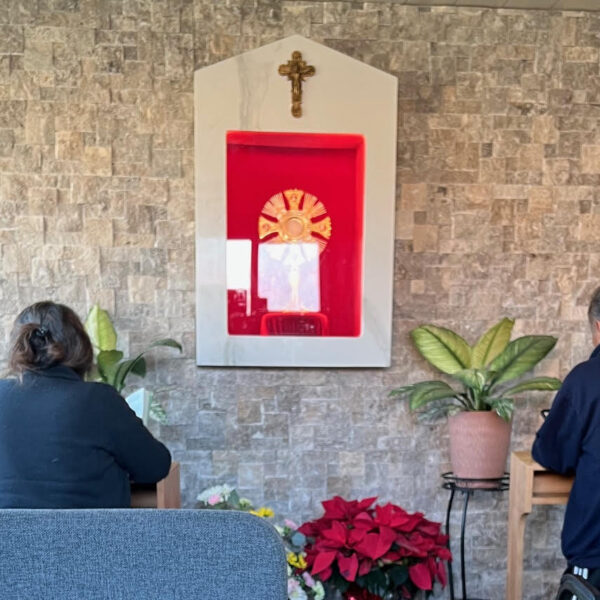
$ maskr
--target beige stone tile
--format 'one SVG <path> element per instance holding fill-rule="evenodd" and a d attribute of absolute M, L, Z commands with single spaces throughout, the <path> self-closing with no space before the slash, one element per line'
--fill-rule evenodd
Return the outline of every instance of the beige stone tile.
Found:
<path fill-rule="evenodd" d="M 457 0 L 457 6 L 472 7 L 498 8 L 504 7 L 506 0 Z"/>
<path fill-rule="evenodd" d="M 557 0 L 555 4 L 551 7 L 555 9 L 576 10 L 581 10 L 600 11 L 600 6 L 598 6 L 598 2 L 595 0 Z"/>
<path fill-rule="evenodd" d="M 413 232 L 413 249 L 415 253 L 424 252 L 436 252 L 438 248 L 438 227 L 431 225 L 415 225 Z"/>
<path fill-rule="evenodd" d="M 409 5 L 434 6 L 455 6 L 457 0 L 406 0 L 406 4 Z"/>
<path fill-rule="evenodd" d="M 537 9 L 550 9 L 555 0 L 507 0 L 505 7 L 508 8 Z"/>

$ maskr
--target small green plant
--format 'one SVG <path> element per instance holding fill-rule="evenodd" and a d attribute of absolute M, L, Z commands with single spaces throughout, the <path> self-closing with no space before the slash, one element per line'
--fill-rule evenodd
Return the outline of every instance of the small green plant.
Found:
<path fill-rule="evenodd" d="M 432 380 L 411 384 L 391 391 L 391 395 L 408 396 L 410 409 L 419 412 L 423 418 L 434 418 L 462 411 L 494 411 L 507 422 L 511 419 L 516 394 L 528 391 L 556 391 L 562 383 L 559 379 L 551 377 L 535 377 L 514 383 L 514 381 L 527 373 L 545 357 L 556 344 L 557 337 L 538 335 L 523 336 L 510 342 L 514 320 L 505 318 L 484 333 L 474 346 L 470 346 L 460 335 L 448 329 L 430 325 L 423 325 L 411 331 L 412 339 L 417 349 L 429 363 L 462 385 L 459 390 L 440 380 Z"/>
<path fill-rule="evenodd" d="M 175 348 L 182 352 L 182 347 L 178 342 L 171 338 L 160 339 L 153 342 L 143 351 L 133 358 L 124 358 L 124 353 L 116 349 L 117 343 L 117 335 L 111 320 L 107 312 L 96 304 L 91 308 L 84 325 L 94 348 L 96 363 L 90 377 L 93 381 L 101 381 L 113 386 L 120 394 L 125 386 L 129 375 L 133 374 L 143 378 L 146 374 L 147 367 L 144 355 L 153 348 L 162 346 Z M 160 422 L 166 422 L 166 415 L 163 408 L 158 402 L 152 401 L 150 408 L 150 416 Z"/>

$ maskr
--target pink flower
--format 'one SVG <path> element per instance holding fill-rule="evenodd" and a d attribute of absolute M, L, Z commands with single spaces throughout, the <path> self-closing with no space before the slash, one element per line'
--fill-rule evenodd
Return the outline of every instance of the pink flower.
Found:
<path fill-rule="evenodd" d="M 308 572 L 309 571 L 305 571 L 301 574 L 305 582 L 309 587 L 313 588 L 315 585 L 315 581 L 312 577 Z"/>
<path fill-rule="evenodd" d="M 296 523 L 291 520 L 287 519 L 285 519 L 284 522 L 285 526 L 289 527 L 291 529 L 296 530 L 298 529 L 298 525 Z"/>
<path fill-rule="evenodd" d="M 213 506 L 221 502 L 221 497 L 217 494 L 210 496 L 207 501 L 207 503 L 211 506 Z"/>

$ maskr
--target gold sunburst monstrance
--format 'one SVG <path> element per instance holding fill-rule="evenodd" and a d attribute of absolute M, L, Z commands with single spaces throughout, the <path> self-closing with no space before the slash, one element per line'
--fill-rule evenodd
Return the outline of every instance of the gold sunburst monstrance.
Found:
<path fill-rule="evenodd" d="M 320 252 L 324 250 L 331 235 L 332 226 L 330 217 L 320 218 L 327 214 L 324 204 L 313 195 L 299 189 L 289 189 L 272 196 L 263 206 L 258 222 L 258 229 L 259 239 L 274 243 L 287 243 L 314 242 L 318 243 Z"/>

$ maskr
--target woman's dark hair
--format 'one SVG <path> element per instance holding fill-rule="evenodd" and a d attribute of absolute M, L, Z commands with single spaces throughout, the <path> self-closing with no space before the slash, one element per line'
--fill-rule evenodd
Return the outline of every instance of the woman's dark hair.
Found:
<path fill-rule="evenodd" d="M 15 320 L 11 335 L 11 347 L 9 359 L 9 369 L 21 378 L 25 371 L 34 371 L 58 365 L 70 367 L 82 377 L 90 370 L 93 362 L 93 349 L 89 338 L 79 318 L 73 310 L 66 306 L 49 301 L 45 301 L 33 304 L 22 311 Z"/>

